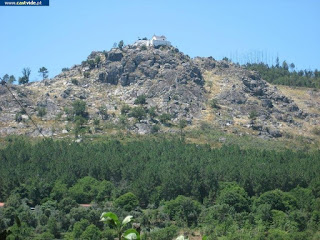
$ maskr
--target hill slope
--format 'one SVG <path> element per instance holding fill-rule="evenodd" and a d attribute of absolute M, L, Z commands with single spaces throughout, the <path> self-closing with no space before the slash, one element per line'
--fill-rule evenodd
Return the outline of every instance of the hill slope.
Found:
<path fill-rule="evenodd" d="M 113 49 L 107 52 L 92 52 L 81 65 L 76 65 L 52 79 L 27 84 L 22 86 L 10 85 L 11 90 L 26 107 L 27 111 L 41 128 L 45 135 L 66 135 L 74 129 L 74 125 L 72 121 L 72 103 L 76 100 L 86 101 L 89 121 L 85 125 L 89 131 L 102 134 L 109 131 L 110 125 L 142 134 L 148 133 L 159 129 L 163 132 L 172 132 L 179 131 L 177 127 L 180 120 L 186 120 L 189 129 L 198 128 L 201 124 L 206 123 L 228 132 L 238 134 L 248 134 L 265 138 L 293 137 L 291 135 L 302 135 L 317 143 L 319 139 L 319 117 L 320 93 L 311 89 L 294 89 L 286 87 L 277 87 L 267 83 L 256 73 L 224 61 L 217 61 L 212 58 L 198 58 L 193 59 L 172 47 L 152 48 L 135 47 L 129 45 L 122 49 Z M 4 86 L 0 86 L 0 114 L 1 136 L 12 134 L 24 134 L 35 136 L 40 135 L 31 124 L 30 119 L 25 115 Z M 140 96 L 143 100 L 145 96 L 146 103 L 139 108 L 135 101 Z M 45 109 L 46 115 L 39 117 L 41 109 Z M 98 128 L 96 120 L 100 120 Z M 94 128 L 94 119 L 96 124 Z"/>

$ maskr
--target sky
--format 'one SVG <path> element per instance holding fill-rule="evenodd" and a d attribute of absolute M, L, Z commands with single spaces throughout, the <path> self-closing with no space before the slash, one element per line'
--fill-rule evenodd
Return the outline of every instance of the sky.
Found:
<path fill-rule="evenodd" d="M 253 59 L 256 55 L 263 56 L 262 59 L 272 64 L 278 55 L 281 62 L 286 59 L 288 63 L 294 62 L 298 69 L 320 69 L 320 0 L 269 0 L 265 1 L 249 0 L 183 0 L 163 0 L 159 1 L 143 0 L 66 0 L 50 0 L 50 7 L 8 7 L 0 6 L 0 78 L 5 74 L 14 75 L 18 79 L 24 67 L 30 67 L 31 71 L 30 81 L 42 80 L 37 70 L 44 65 L 49 71 L 50 78 L 60 73 L 62 68 L 80 64 L 93 51 L 110 50 L 114 43 L 123 40 L 125 44 L 131 44 L 139 38 L 147 37 L 151 38 L 153 34 L 166 36 L 173 46 L 192 57 L 200 56 L 205 57 L 211 56 L 218 60 L 226 56 L 236 62 Z"/>

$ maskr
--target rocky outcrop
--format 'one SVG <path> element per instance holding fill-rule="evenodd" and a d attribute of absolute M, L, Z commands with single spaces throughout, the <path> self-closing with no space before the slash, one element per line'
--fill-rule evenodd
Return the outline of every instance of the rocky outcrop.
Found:
<path fill-rule="evenodd" d="M 295 102 L 273 86 L 264 81 L 259 74 L 250 71 L 226 61 L 217 61 L 211 57 L 205 58 L 199 57 L 192 59 L 188 56 L 180 52 L 175 47 L 143 48 L 136 46 L 127 46 L 122 49 L 112 49 L 107 52 L 93 51 L 81 65 L 76 65 L 52 79 L 21 86 L 10 86 L 13 92 L 27 109 L 29 113 L 41 123 L 44 133 L 55 135 L 55 131 L 65 134 L 69 132 L 71 123 L 68 111 L 73 101 L 80 99 L 86 101 L 89 114 L 89 124 L 98 119 L 112 122 L 117 125 L 124 119 L 119 110 L 125 105 L 135 108 L 134 100 L 142 94 L 147 98 L 144 107 L 145 119 L 137 121 L 133 118 L 128 116 L 129 125 L 128 130 L 140 134 L 147 134 L 154 131 L 153 127 L 161 123 L 159 116 L 163 114 L 169 114 L 171 124 L 177 124 L 182 118 L 190 125 L 200 121 L 206 121 L 205 114 L 209 113 L 214 115 L 210 124 L 215 124 L 224 129 L 239 127 L 255 132 L 257 136 L 265 138 L 277 138 L 283 136 L 282 124 L 300 129 L 303 124 L 298 121 L 307 121 L 318 124 L 318 114 L 308 113 Z M 31 135 L 38 135 L 31 127 L 30 120 L 18 114 L 21 110 L 19 105 L 12 98 L 6 89 L 0 85 L 0 119 L 2 123 L 1 134 L 21 133 Z M 37 116 L 39 107 L 46 109 L 46 115 L 41 117 Z M 209 103 L 214 97 L 216 109 L 212 109 Z M 210 80 L 215 89 L 211 91 L 206 83 Z M 318 107 L 316 103 L 309 101 L 307 106 Z M 155 116 L 151 117 L 149 111 L 152 107 Z M 52 122 L 56 124 L 54 128 L 58 130 L 53 131 Z M 312 96 L 318 94 L 311 91 Z M 238 133 L 240 129 L 231 131 Z"/>

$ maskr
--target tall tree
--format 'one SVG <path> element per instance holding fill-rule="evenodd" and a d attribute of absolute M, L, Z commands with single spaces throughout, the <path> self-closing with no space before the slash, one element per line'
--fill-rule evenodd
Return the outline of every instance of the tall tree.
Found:
<path fill-rule="evenodd" d="M 23 68 L 22 72 L 23 76 L 21 77 L 19 77 L 19 84 L 24 84 L 29 82 L 29 79 L 31 72 L 30 68 Z"/>
<path fill-rule="evenodd" d="M 289 68 L 289 67 L 286 61 L 283 61 L 282 66 L 283 69 L 288 70 Z"/>
<path fill-rule="evenodd" d="M 41 67 L 38 72 L 39 72 L 40 76 L 42 76 L 43 79 L 48 78 L 48 72 L 47 68 L 43 67 Z"/>
<path fill-rule="evenodd" d="M 8 83 L 12 84 L 13 83 L 17 80 L 15 78 L 12 74 L 9 78 Z"/>
<path fill-rule="evenodd" d="M 5 74 L 2 79 L 3 81 L 8 82 L 9 80 L 9 75 L 7 74 Z"/>
<path fill-rule="evenodd" d="M 121 51 L 124 45 L 124 41 L 122 40 L 121 40 L 118 45 L 119 49 L 121 49 Z"/>
<path fill-rule="evenodd" d="M 279 68 L 280 64 L 279 57 L 277 55 L 276 62 L 276 67 Z"/>

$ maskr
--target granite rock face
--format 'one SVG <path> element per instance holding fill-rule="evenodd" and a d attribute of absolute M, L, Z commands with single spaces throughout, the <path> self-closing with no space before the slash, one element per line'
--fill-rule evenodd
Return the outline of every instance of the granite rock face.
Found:
<path fill-rule="evenodd" d="M 89 118 L 89 124 L 98 119 L 116 124 L 127 121 L 127 130 L 140 134 L 149 134 L 157 129 L 154 125 L 161 125 L 160 115 L 169 114 L 171 124 L 176 124 L 183 119 L 187 121 L 188 125 L 193 125 L 200 121 L 207 121 L 207 114 L 214 114 L 213 121 L 208 123 L 223 128 L 233 128 L 237 125 L 254 131 L 260 136 L 266 138 L 273 138 L 282 137 L 282 124 L 299 129 L 303 125 L 299 120 L 315 123 L 319 122 L 319 116 L 314 113 L 309 113 L 290 98 L 284 95 L 278 88 L 267 83 L 255 72 L 250 71 L 226 61 L 217 61 L 211 57 L 205 58 L 201 57 L 191 58 L 173 47 L 142 47 L 129 45 L 121 49 L 112 49 L 106 52 L 93 51 L 81 65 L 75 65 L 52 79 L 18 86 L 10 84 L 10 89 L 40 126 L 47 135 L 62 134 L 69 133 L 73 123 L 70 119 L 70 111 L 73 100 L 82 100 L 86 102 Z M 4 86 L 0 86 L 0 114 L 1 126 L 0 135 L 17 134 L 37 135 L 32 126 L 30 119 L 22 118 L 20 106 L 12 97 Z M 128 114 L 127 119 L 123 119 L 121 108 L 127 105 L 132 108 L 136 107 L 135 101 L 139 95 L 145 95 L 146 103 L 142 106 L 146 114 L 143 120 L 137 121 Z M 209 103 L 214 98 L 218 107 L 212 110 Z M 44 108 L 46 112 L 45 116 L 38 117 L 39 108 Z M 310 100 L 307 106 L 314 107 L 320 105 Z M 311 91 L 309 96 L 318 94 Z M 212 91 L 209 83 L 214 86 Z M 151 108 L 154 115 L 150 114 Z"/>

